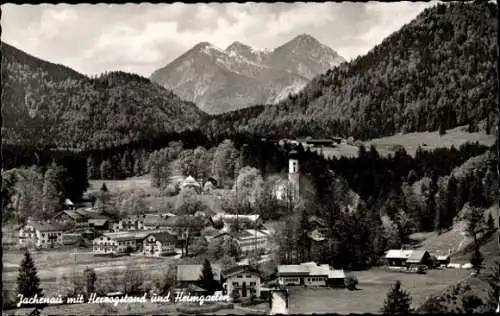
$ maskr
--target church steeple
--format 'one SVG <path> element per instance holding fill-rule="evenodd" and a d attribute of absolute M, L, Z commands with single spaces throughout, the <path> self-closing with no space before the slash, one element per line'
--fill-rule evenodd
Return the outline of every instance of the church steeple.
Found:
<path fill-rule="evenodd" d="M 298 153 L 294 150 L 292 150 L 289 154 L 289 171 L 288 178 L 290 185 L 292 189 L 293 199 L 296 203 L 297 202 L 300 194 L 300 185 L 299 187 L 300 178 Z"/>

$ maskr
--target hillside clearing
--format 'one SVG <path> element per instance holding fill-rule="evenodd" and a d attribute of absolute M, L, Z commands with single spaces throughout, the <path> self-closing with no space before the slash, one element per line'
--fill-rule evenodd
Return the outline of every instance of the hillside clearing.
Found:
<path fill-rule="evenodd" d="M 391 136 L 380 138 L 370 140 L 362 143 L 368 148 L 373 144 L 381 156 L 386 156 L 391 153 L 394 153 L 398 146 L 403 146 L 408 154 L 414 157 L 419 145 L 425 150 L 431 150 L 444 147 L 449 148 L 454 145 L 457 149 L 461 145 L 470 142 L 475 142 L 487 146 L 493 146 L 495 142 L 496 138 L 494 134 L 487 135 L 483 131 L 475 133 L 467 133 L 467 126 L 462 126 L 447 130 L 446 135 L 439 135 L 439 131 L 429 132 L 418 132 L 403 134 L 399 134 Z M 313 148 L 314 151 L 323 152 L 326 157 L 336 156 L 337 158 L 342 157 L 357 157 L 359 148 L 356 146 L 340 144 L 336 147 Z"/>

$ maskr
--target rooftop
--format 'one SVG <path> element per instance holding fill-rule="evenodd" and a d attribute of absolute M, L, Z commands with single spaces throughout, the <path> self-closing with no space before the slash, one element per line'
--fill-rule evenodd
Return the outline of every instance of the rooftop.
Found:
<path fill-rule="evenodd" d="M 390 249 L 392 250 L 388 250 L 385 256 L 385 258 L 390 259 L 408 259 L 411 255 L 413 251 L 413 250 L 394 249 Z"/>
<path fill-rule="evenodd" d="M 330 279 L 337 278 L 344 278 L 345 274 L 343 270 L 337 270 L 333 269 L 327 264 L 323 264 L 319 265 L 314 262 L 307 262 L 297 265 L 282 265 L 278 266 L 278 275 L 284 276 L 287 275 L 293 275 L 316 276 L 326 276 Z"/>
<path fill-rule="evenodd" d="M 152 233 L 145 237 L 154 236 L 156 240 L 162 242 L 162 243 L 167 242 L 174 242 L 177 240 L 175 235 L 174 235 L 167 231 L 162 232 Z"/>
<path fill-rule="evenodd" d="M 247 273 L 256 274 L 260 276 L 261 272 L 258 270 L 247 265 L 235 265 L 221 272 L 223 278 L 228 278 L 232 276 L 241 273 Z"/>

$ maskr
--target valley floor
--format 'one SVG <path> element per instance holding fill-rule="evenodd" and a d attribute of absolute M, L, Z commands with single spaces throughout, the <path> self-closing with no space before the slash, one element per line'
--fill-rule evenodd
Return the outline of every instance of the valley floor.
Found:
<path fill-rule="evenodd" d="M 383 306 L 387 293 L 393 285 L 396 280 L 400 280 L 403 288 L 409 291 L 413 299 L 412 302 L 416 306 L 422 303 L 428 295 L 434 294 L 441 291 L 450 285 L 454 284 L 468 276 L 470 271 L 458 269 L 430 270 L 425 275 L 404 273 L 388 271 L 382 268 L 375 268 L 368 270 L 355 273 L 359 281 L 358 290 L 354 291 L 343 289 L 319 288 L 315 289 L 298 287 L 290 288 L 289 305 L 289 314 L 301 313 L 305 314 L 320 313 L 336 313 L 341 314 L 360 313 L 378 313 Z"/>

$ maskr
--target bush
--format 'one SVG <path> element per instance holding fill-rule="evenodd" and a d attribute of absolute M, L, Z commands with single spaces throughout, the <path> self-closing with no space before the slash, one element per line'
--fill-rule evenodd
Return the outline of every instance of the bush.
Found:
<path fill-rule="evenodd" d="M 359 283 L 357 278 L 353 275 L 348 275 L 345 279 L 345 285 L 347 289 L 351 290 L 355 290 L 357 287 L 358 283 Z"/>

